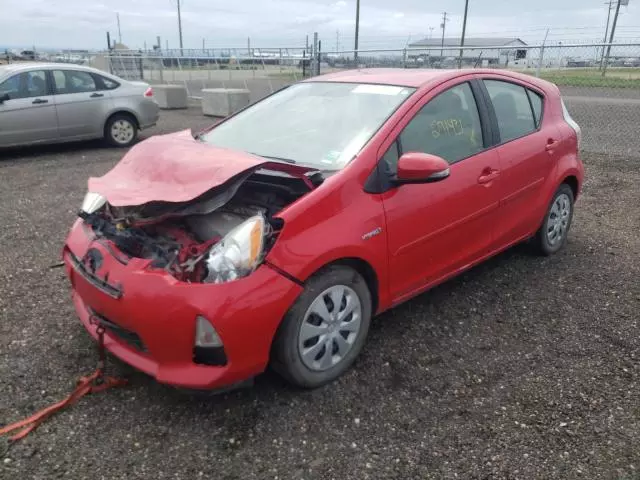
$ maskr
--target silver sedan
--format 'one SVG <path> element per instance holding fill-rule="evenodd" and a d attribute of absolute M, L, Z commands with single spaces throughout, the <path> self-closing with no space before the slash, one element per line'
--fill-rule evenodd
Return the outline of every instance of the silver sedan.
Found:
<path fill-rule="evenodd" d="M 0 147 L 103 138 L 112 145 L 122 147 L 128 146 L 135 142 L 139 131 L 155 125 L 159 116 L 159 108 L 153 97 L 153 89 L 145 82 L 127 81 L 99 70 L 82 66 L 55 64 L 22 63 L 0 66 Z"/>

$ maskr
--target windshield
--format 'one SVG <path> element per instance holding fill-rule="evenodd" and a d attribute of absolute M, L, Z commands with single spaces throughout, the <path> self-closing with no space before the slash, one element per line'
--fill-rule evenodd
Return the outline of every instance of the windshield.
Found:
<path fill-rule="evenodd" d="M 264 157 L 309 166 L 323 170 L 340 170 L 353 158 L 393 112 L 414 92 L 414 88 L 383 85 L 319 82 L 296 84 L 256 104 L 226 121 L 201 137 L 202 141 L 221 147 L 244 151 Z"/>

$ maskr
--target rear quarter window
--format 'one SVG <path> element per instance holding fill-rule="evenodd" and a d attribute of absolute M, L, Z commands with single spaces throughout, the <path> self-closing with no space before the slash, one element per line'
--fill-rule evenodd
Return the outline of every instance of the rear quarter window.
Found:
<path fill-rule="evenodd" d="M 97 82 L 100 90 L 113 90 L 119 87 L 120 83 L 106 77 L 99 75 L 96 74 L 95 77 L 97 78 Z"/>
<path fill-rule="evenodd" d="M 531 103 L 532 111 L 533 109 L 535 123 L 537 128 L 540 126 L 542 118 L 543 103 L 543 99 L 540 95 L 535 92 L 531 90 L 527 90 L 528 95 Z"/>

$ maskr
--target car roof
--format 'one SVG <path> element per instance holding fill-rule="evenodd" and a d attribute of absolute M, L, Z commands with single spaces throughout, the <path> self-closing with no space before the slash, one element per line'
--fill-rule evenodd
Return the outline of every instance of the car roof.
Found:
<path fill-rule="evenodd" d="M 365 68 L 363 69 L 338 71 L 310 78 L 305 82 L 319 82 L 363 83 L 370 84 L 389 85 L 419 88 L 431 84 L 441 83 L 459 77 L 472 74 L 485 74 L 498 75 L 535 85 L 546 91 L 551 84 L 533 76 L 505 70 L 489 69 L 415 69 Z"/>
<path fill-rule="evenodd" d="M 15 63 L 4 65 L 0 65 L 0 77 L 5 74 L 9 74 L 32 70 L 40 68 L 53 69 L 78 70 L 92 72 L 107 76 L 112 76 L 107 73 L 91 67 L 68 63 L 57 63 L 35 62 L 23 62 L 21 63 Z"/>

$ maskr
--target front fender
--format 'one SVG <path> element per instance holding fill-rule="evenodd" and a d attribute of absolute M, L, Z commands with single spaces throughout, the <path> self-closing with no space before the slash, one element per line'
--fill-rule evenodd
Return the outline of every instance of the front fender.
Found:
<path fill-rule="evenodd" d="M 305 281 L 324 266 L 342 259 L 353 258 L 365 261 L 372 267 L 378 279 L 379 287 L 377 294 L 380 308 L 385 308 L 389 301 L 388 294 L 388 266 L 386 225 L 382 200 L 376 195 L 367 194 L 360 190 L 344 196 L 339 192 L 296 212 L 284 212 L 282 216 L 285 223 L 277 241 L 267 256 L 266 261 L 302 282 Z M 348 198 L 348 202 L 341 201 Z"/>

